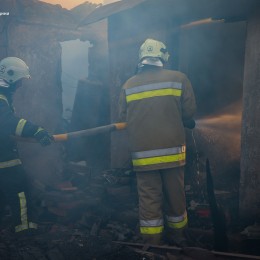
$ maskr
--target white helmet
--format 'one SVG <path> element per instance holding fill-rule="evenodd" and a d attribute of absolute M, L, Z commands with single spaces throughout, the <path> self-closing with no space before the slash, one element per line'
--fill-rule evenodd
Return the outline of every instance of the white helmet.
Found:
<path fill-rule="evenodd" d="M 6 81 L 6 82 L 10 84 L 14 83 L 20 79 L 23 78 L 30 78 L 29 69 L 29 68 L 24 61 L 16 57 L 9 57 L 2 59 L 0 62 L 0 79 L 2 79 Z"/>
<path fill-rule="evenodd" d="M 166 48 L 165 44 L 159 41 L 151 39 L 147 39 L 141 46 L 139 52 L 139 61 L 143 60 L 142 59 L 147 57 L 160 58 L 163 62 L 167 62 L 170 56 Z"/>

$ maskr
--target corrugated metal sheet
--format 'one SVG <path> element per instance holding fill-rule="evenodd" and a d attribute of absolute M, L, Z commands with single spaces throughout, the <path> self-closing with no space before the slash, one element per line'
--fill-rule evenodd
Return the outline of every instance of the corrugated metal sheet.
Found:
<path fill-rule="evenodd" d="M 79 26 L 86 25 L 99 21 L 119 12 L 130 9 L 142 3 L 148 1 L 146 0 L 132 0 L 130 1 L 120 1 L 110 4 L 105 5 L 100 7 L 98 7 L 81 22 Z"/>

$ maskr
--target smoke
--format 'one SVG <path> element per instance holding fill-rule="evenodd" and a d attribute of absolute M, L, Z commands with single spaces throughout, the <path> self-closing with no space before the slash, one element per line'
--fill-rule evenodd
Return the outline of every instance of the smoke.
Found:
<path fill-rule="evenodd" d="M 88 58 L 88 48 L 91 47 L 90 42 L 83 42 L 79 40 L 74 40 L 61 43 L 62 49 L 62 75 L 61 77 L 63 93 L 62 92 L 63 110 L 63 117 L 69 121 L 71 117 L 71 113 L 73 109 L 74 101 L 77 89 L 77 84 L 80 79 L 87 78 L 88 74 L 88 65 L 89 67 Z"/>

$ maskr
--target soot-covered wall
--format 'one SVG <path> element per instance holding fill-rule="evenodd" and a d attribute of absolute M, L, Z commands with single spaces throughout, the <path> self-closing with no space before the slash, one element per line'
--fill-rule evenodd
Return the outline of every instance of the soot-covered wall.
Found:
<path fill-rule="evenodd" d="M 193 85 L 198 107 L 196 118 L 197 125 L 194 131 L 194 135 L 202 166 L 200 170 L 205 172 L 205 161 L 207 157 L 210 160 L 212 171 L 215 178 L 215 184 L 216 188 L 232 191 L 238 191 L 239 184 L 240 162 L 241 119 L 242 111 L 243 81 L 244 62 L 246 33 L 246 21 L 232 23 L 216 22 L 190 27 L 183 28 L 181 32 L 180 47 L 180 62 L 179 67 L 181 71 L 188 75 Z M 194 145 L 191 145 L 191 149 L 194 150 Z"/>
<path fill-rule="evenodd" d="M 246 32 L 246 21 L 230 23 L 218 22 L 185 28 L 181 31 L 180 50 L 180 62 L 179 69 L 188 75 L 193 85 L 198 105 L 198 109 L 197 116 L 209 115 L 217 112 L 233 103 L 240 101 L 242 99 L 243 79 L 244 61 Z"/>
<path fill-rule="evenodd" d="M 8 56 L 18 57 L 24 60 L 30 68 L 31 80 L 23 80 L 23 87 L 19 89 L 15 95 L 14 103 L 17 116 L 25 118 L 43 127 L 52 133 L 58 130 L 61 120 L 62 107 L 61 96 L 61 84 L 60 82 L 61 68 L 60 64 L 61 50 L 59 43 L 51 38 L 48 32 L 41 30 L 41 35 L 39 35 L 39 28 L 25 25 L 10 25 L 8 32 L 9 37 L 7 50 Z M 54 183 L 59 180 L 62 168 L 60 146 L 56 144 L 42 148 L 38 143 L 25 143 L 19 142 L 19 148 L 20 154 L 24 163 L 25 168 L 32 178 L 48 184 Z"/>

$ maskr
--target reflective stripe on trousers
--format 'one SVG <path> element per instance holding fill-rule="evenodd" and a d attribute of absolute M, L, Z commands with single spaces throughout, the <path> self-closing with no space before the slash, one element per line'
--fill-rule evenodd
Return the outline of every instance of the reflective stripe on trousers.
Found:
<path fill-rule="evenodd" d="M 132 153 L 132 158 L 133 166 L 142 166 L 158 164 L 164 163 L 168 163 L 185 161 L 186 157 L 186 147 L 184 144 L 183 146 L 170 148 L 145 151 L 135 152 Z"/>
<path fill-rule="evenodd" d="M 143 234 L 151 235 L 155 234 L 159 234 L 163 232 L 164 227 L 164 223 L 163 219 L 158 219 L 156 220 L 140 220 L 140 233 Z"/>
<path fill-rule="evenodd" d="M 24 192 L 20 192 L 22 193 L 18 193 L 18 195 L 20 202 L 21 224 L 15 227 L 15 232 L 20 232 L 27 229 L 32 228 L 37 229 L 37 224 L 30 222 L 28 223 L 27 206 L 25 194 Z"/>
<path fill-rule="evenodd" d="M 0 162 L 0 169 L 5 168 L 11 167 L 19 165 L 23 164 L 22 163 L 20 159 L 16 159 L 12 160 L 3 162 Z"/>
<path fill-rule="evenodd" d="M 184 228 L 187 224 L 188 222 L 187 213 L 185 210 L 185 213 L 183 215 L 179 216 L 175 217 L 177 216 L 167 216 L 168 226 L 171 228 L 175 229 L 179 229 Z"/>
<path fill-rule="evenodd" d="M 133 87 L 125 90 L 126 98 L 127 103 L 138 100 L 155 97 L 162 96 L 175 96 L 180 97 L 182 92 L 182 83 L 176 82 L 162 82 L 160 83 L 156 83 L 145 85 Z"/>

